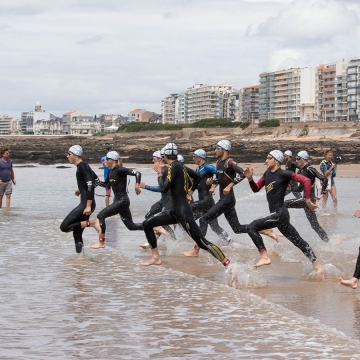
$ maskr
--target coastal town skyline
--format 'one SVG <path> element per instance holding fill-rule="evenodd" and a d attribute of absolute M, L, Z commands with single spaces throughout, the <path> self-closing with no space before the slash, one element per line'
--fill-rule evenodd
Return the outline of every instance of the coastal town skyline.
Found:
<path fill-rule="evenodd" d="M 353 59 L 360 56 L 359 28 L 360 6 L 357 1 L 348 0 L 260 1 L 255 0 L 218 2 L 212 1 L 135 1 L 131 3 L 93 0 L 85 5 L 79 1 L 65 1 L 58 4 L 41 1 L 16 0 L 10 3 L 0 3 L 0 43 L 3 73 L 1 80 L 0 112 L 12 116 L 18 116 L 22 111 L 33 108 L 34 101 L 40 100 L 51 113 L 58 114 L 73 108 L 91 115 L 101 112 L 127 114 L 131 109 L 144 108 L 157 113 L 161 113 L 161 100 L 169 94 L 183 90 L 194 84 L 229 84 L 238 88 L 258 83 L 260 73 L 295 67 L 310 67 L 343 59 Z"/>

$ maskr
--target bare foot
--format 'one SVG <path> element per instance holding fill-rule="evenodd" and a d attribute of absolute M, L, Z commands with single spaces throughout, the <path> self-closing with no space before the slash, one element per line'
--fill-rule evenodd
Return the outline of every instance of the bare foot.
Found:
<path fill-rule="evenodd" d="M 324 280 L 325 276 L 325 271 L 323 266 L 319 261 L 315 261 L 314 263 L 313 261 L 313 266 L 316 271 L 316 279 L 319 280 Z"/>
<path fill-rule="evenodd" d="M 79 253 L 77 255 L 77 260 L 82 261 L 86 260 L 85 259 L 85 256 L 83 252 Z"/>
<path fill-rule="evenodd" d="M 157 226 L 159 227 L 154 227 L 153 230 L 162 234 L 166 236 L 169 236 L 169 232 L 165 230 L 162 226 Z"/>
<path fill-rule="evenodd" d="M 271 263 L 271 259 L 268 257 L 261 257 L 259 261 L 257 262 L 259 263 L 254 264 L 253 267 L 256 268 L 260 267 L 264 265 L 270 265 Z"/>
<path fill-rule="evenodd" d="M 160 258 L 151 258 L 148 262 L 144 263 L 141 263 L 142 266 L 160 265 L 162 264 L 162 262 Z"/>
<path fill-rule="evenodd" d="M 143 249 L 150 249 L 151 247 L 149 243 L 144 243 L 146 244 L 140 244 L 139 246 Z"/>
<path fill-rule="evenodd" d="M 338 279 L 342 285 L 349 287 L 353 288 L 351 289 L 356 289 L 358 285 L 358 280 L 357 278 L 353 278 L 349 280 L 345 280 L 340 277 Z"/>
<path fill-rule="evenodd" d="M 94 249 L 105 248 L 105 244 L 104 241 L 99 241 L 99 242 L 90 246 L 90 248 Z"/>
<path fill-rule="evenodd" d="M 91 226 L 93 226 L 99 235 L 100 236 L 102 232 L 100 225 L 99 219 L 95 219 L 92 223 L 91 221 Z"/>
<path fill-rule="evenodd" d="M 181 251 L 181 254 L 187 257 L 198 257 L 199 255 L 199 249 L 196 249 L 194 248 L 188 251 Z"/>
<path fill-rule="evenodd" d="M 268 229 L 264 230 L 258 232 L 269 237 L 273 239 L 277 242 L 279 242 L 279 236 L 283 236 L 282 234 L 278 233 L 279 234 L 275 233 L 274 233 L 272 229 Z"/>

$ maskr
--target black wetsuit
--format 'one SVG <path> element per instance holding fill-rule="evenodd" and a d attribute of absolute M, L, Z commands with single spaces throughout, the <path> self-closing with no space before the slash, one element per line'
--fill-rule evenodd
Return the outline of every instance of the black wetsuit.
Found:
<path fill-rule="evenodd" d="M 94 187 L 100 183 L 98 177 L 87 163 L 82 160 L 77 166 L 76 176 L 77 180 L 78 189 L 80 192 L 80 204 L 69 213 L 63 221 L 60 226 L 61 231 L 66 232 L 72 231 L 75 243 L 76 253 L 82 253 L 83 243 L 82 234 L 85 228 L 81 228 L 81 222 L 89 219 L 89 215 L 84 215 L 83 212 L 86 206 L 88 200 L 92 200 L 91 207 L 91 212 L 95 211 L 96 204 L 94 198 Z"/>
<path fill-rule="evenodd" d="M 360 279 L 360 246 L 359 248 L 359 254 L 357 260 L 355 269 L 353 277 L 359 279 Z"/>
<path fill-rule="evenodd" d="M 223 190 L 231 183 L 239 183 L 244 177 L 242 168 L 238 166 L 234 160 L 230 158 L 223 160 L 218 160 L 216 166 L 216 178 L 214 183 L 219 185 L 219 191 L 220 197 L 219 201 L 208 210 L 199 220 L 201 231 L 205 237 L 207 230 L 207 225 L 222 214 L 224 215 L 234 232 L 239 233 L 246 232 L 246 229 L 239 222 L 235 208 L 236 201 L 233 189 L 232 188 L 228 194 L 223 194 Z"/>
<path fill-rule="evenodd" d="M 177 223 L 181 224 L 184 229 L 193 239 L 199 247 L 207 251 L 220 261 L 224 261 L 225 257 L 221 250 L 215 245 L 205 239 L 196 223 L 190 206 L 188 202 L 187 195 L 189 188 L 189 175 L 186 167 L 177 161 L 175 161 L 164 170 L 164 175 L 157 178 L 163 193 L 164 192 L 170 191 L 174 200 L 172 209 L 163 211 L 163 212 L 143 222 L 144 230 L 146 236 L 149 243 L 153 249 L 157 247 L 157 240 L 153 231 L 154 227 Z"/>
<path fill-rule="evenodd" d="M 105 233 L 106 229 L 105 219 L 114 215 L 119 214 L 122 221 L 129 230 L 143 230 L 142 223 L 133 223 L 132 215 L 130 209 L 130 201 L 127 190 L 127 176 L 136 176 L 136 183 L 140 184 L 141 178 L 141 173 L 137 171 L 133 170 L 117 165 L 109 171 L 108 175 L 106 180 L 99 185 L 103 187 L 111 187 L 115 197 L 115 202 L 111 204 L 99 212 L 97 216 L 100 222 L 102 233 Z"/>
<path fill-rule="evenodd" d="M 192 203 L 191 206 L 194 216 L 195 220 L 199 219 L 202 216 L 213 206 L 216 205 L 213 196 L 209 192 L 211 185 L 207 185 L 208 178 L 212 178 L 215 173 L 216 175 L 216 169 L 214 166 L 207 163 L 204 163 L 196 169 L 196 173 L 200 174 L 200 181 L 197 187 L 199 200 Z M 218 219 L 216 218 L 209 222 L 211 229 L 218 235 L 228 238 L 228 234 L 218 223 Z"/>
<path fill-rule="evenodd" d="M 303 184 L 306 198 L 310 198 L 311 190 L 311 183 L 309 179 L 303 176 L 279 168 L 274 172 L 267 170 L 256 184 L 252 179 L 249 183 L 253 191 L 258 192 L 264 185 L 266 189 L 267 200 L 269 205 L 270 214 L 261 218 L 255 220 L 248 225 L 248 233 L 260 252 L 266 250 L 261 236 L 259 231 L 276 227 L 280 230 L 283 235 L 291 241 L 294 245 L 300 249 L 311 262 L 315 261 L 316 257 L 313 251 L 307 242 L 301 238 L 296 229 L 290 223 L 290 216 L 288 210 L 285 206 L 284 201 L 285 193 L 290 181 L 299 182 Z"/>
<path fill-rule="evenodd" d="M 316 213 L 312 211 L 307 207 L 306 202 L 304 197 L 299 199 L 290 199 L 285 201 L 285 206 L 288 208 L 303 208 L 305 212 L 306 216 L 310 223 L 312 227 L 323 241 L 329 241 L 328 237 L 326 233 L 323 229 L 318 222 L 317 218 Z M 313 167 L 312 168 L 309 163 L 302 168 L 298 171 L 298 174 L 305 176 L 310 179 L 311 183 L 311 200 L 314 204 L 316 202 L 315 187 L 315 181 L 317 177 L 322 183 L 322 193 L 326 193 L 326 189 L 328 180 L 325 176 L 321 174 Z M 301 192 L 304 188 L 300 185 L 297 190 Z"/>
<path fill-rule="evenodd" d="M 296 182 L 292 181 L 290 181 L 289 186 L 290 190 L 285 191 L 287 196 L 291 191 L 296 198 L 301 198 L 301 191 L 298 190 L 298 185 Z M 287 162 L 285 166 L 285 170 L 287 170 L 291 171 L 295 173 L 297 169 L 301 169 L 300 168 L 296 162 L 292 160 L 291 160 Z"/>

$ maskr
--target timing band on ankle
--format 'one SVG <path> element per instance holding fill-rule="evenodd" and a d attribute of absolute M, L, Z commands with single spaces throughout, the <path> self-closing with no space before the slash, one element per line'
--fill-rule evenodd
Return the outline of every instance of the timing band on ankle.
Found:
<path fill-rule="evenodd" d="M 194 249 L 199 250 L 200 248 L 196 243 L 194 246 Z"/>
<path fill-rule="evenodd" d="M 105 238 L 99 238 L 99 242 L 105 242 Z"/>
<path fill-rule="evenodd" d="M 86 220 L 86 227 L 90 227 L 90 221 L 88 220 Z"/>
<path fill-rule="evenodd" d="M 260 253 L 268 250 L 265 249 L 267 248 L 261 248 L 263 249 L 259 250 Z"/>
<path fill-rule="evenodd" d="M 225 258 L 222 263 L 224 266 L 228 266 L 226 265 L 230 264 L 230 260 L 226 258 L 226 260 Z"/>

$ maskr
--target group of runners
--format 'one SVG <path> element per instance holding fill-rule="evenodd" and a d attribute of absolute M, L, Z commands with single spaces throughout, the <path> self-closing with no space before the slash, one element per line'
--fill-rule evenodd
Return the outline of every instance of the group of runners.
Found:
<path fill-rule="evenodd" d="M 292 153 L 288 151 L 284 154 L 279 150 L 270 151 L 265 160 L 267 169 L 257 182 L 253 181 L 253 168 L 242 168 L 230 157 L 231 143 L 227 140 L 221 140 L 216 144 L 215 153 L 217 159 L 216 166 L 206 163 L 206 152 L 202 149 L 194 150 L 193 159 L 197 167 L 195 171 L 184 165 L 183 160 L 175 143 L 168 143 L 162 150 L 153 152 L 153 167 L 157 175 L 158 186 L 152 188 L 141 181 L 141 172 L 124 167 L 119 164 L 119 154 L 110 148 L 105 159 L 109 172 L 102 182 L 88 164 L 82 160 L 83 149 L 78 144 L 70 147 L 67 156 L 69 162 L 77 166 L 76 178 L 78 187 L 74 194 L 80 197 L 80 204 L 68 214 L 60 226 L 62 232 L 73 232 L 76 252 L 81 255 L 84 246 L 82 236 L 85 227 L 94 227 L 99 236 L 99 241 L 90 247 L 97 249 L 105 247 L 106 218 L 119 214 L 122 221 L 129 230 L 143 230 L 148 243 L 140 246 L 151 249 L 151 258 L 140 265 L 146 266 L 162 264 L 157 245 L 157 240 L 160 234 L 176 236 L 170 225 L 179 224 L 196 243 L 193 249 L 181 253 L 186 256 L 198 256 L 200 249 L 206 250 L 226 267 L 231 263 L 218 246 L 206 239 L 208 224 L 216 234 L 231 242 L 229 234 L 219 226 L 217 219 L 220 215 L 224 215 L 234 233 L 247 233 L 259 251 L 259 260 L 254 264 L 255 268 L 265 265 L 270 265 L 271 261 L 261 235 L 266 235 L 278 241 L 278 235 L 271 230 L 276 227 L 280 230 L 282 235 L 299 248 L 310 261 L 318 274 L 323 274 L 323 268 L 309 244 L 302 238 L 291 223 L 288 208 L 303 208 L 311 226 L 323 241 L 329 241 L 327 234 L 318 223 L 315 211 L 317 207 L 316 201 L 327 193 L 329 179 L 309 164 L 309 154 L 305 150 L 298 152 L 294 168 L 290 167 Z M 265 187 L 269 210 L 269 214 L 246 224 L 240 224 L 235 208 L 236 201 L 233 188 L 244 179 L 248 180 L 249 185 L 254 193 Z M 142 223 L 134 223 L 130 209 L 130 201 L 127 191 L 127 176 L 135 176 L 135 191 L 138 196 L 142 189 L 161 192 L 161 199 L 151 207 Z M 97 185 L 113 190 L 114 201 L 98 213 L 97 218 L 89 220 L 95 208 L 94 190 Z M 355 288 L 360 277 L 360 255 L 354 276 L 350 281 L 339 278 L 341 284 Z M 322 186 L 320 196 L 315 194 L 315 179 L 320 179 Z M 285 195 L 292 191 L 296 198 L 285 201 Z M 215 203 L 212 195 L 219 188 L 219 200 Z M 194 202 L 192 198 L 194 190 L 198 190 L 199 200 Z M 285 170 L 280 168 L 286 157 L 287 163 Z M 199 218 L 199 225 L 195 222 Z"/>

